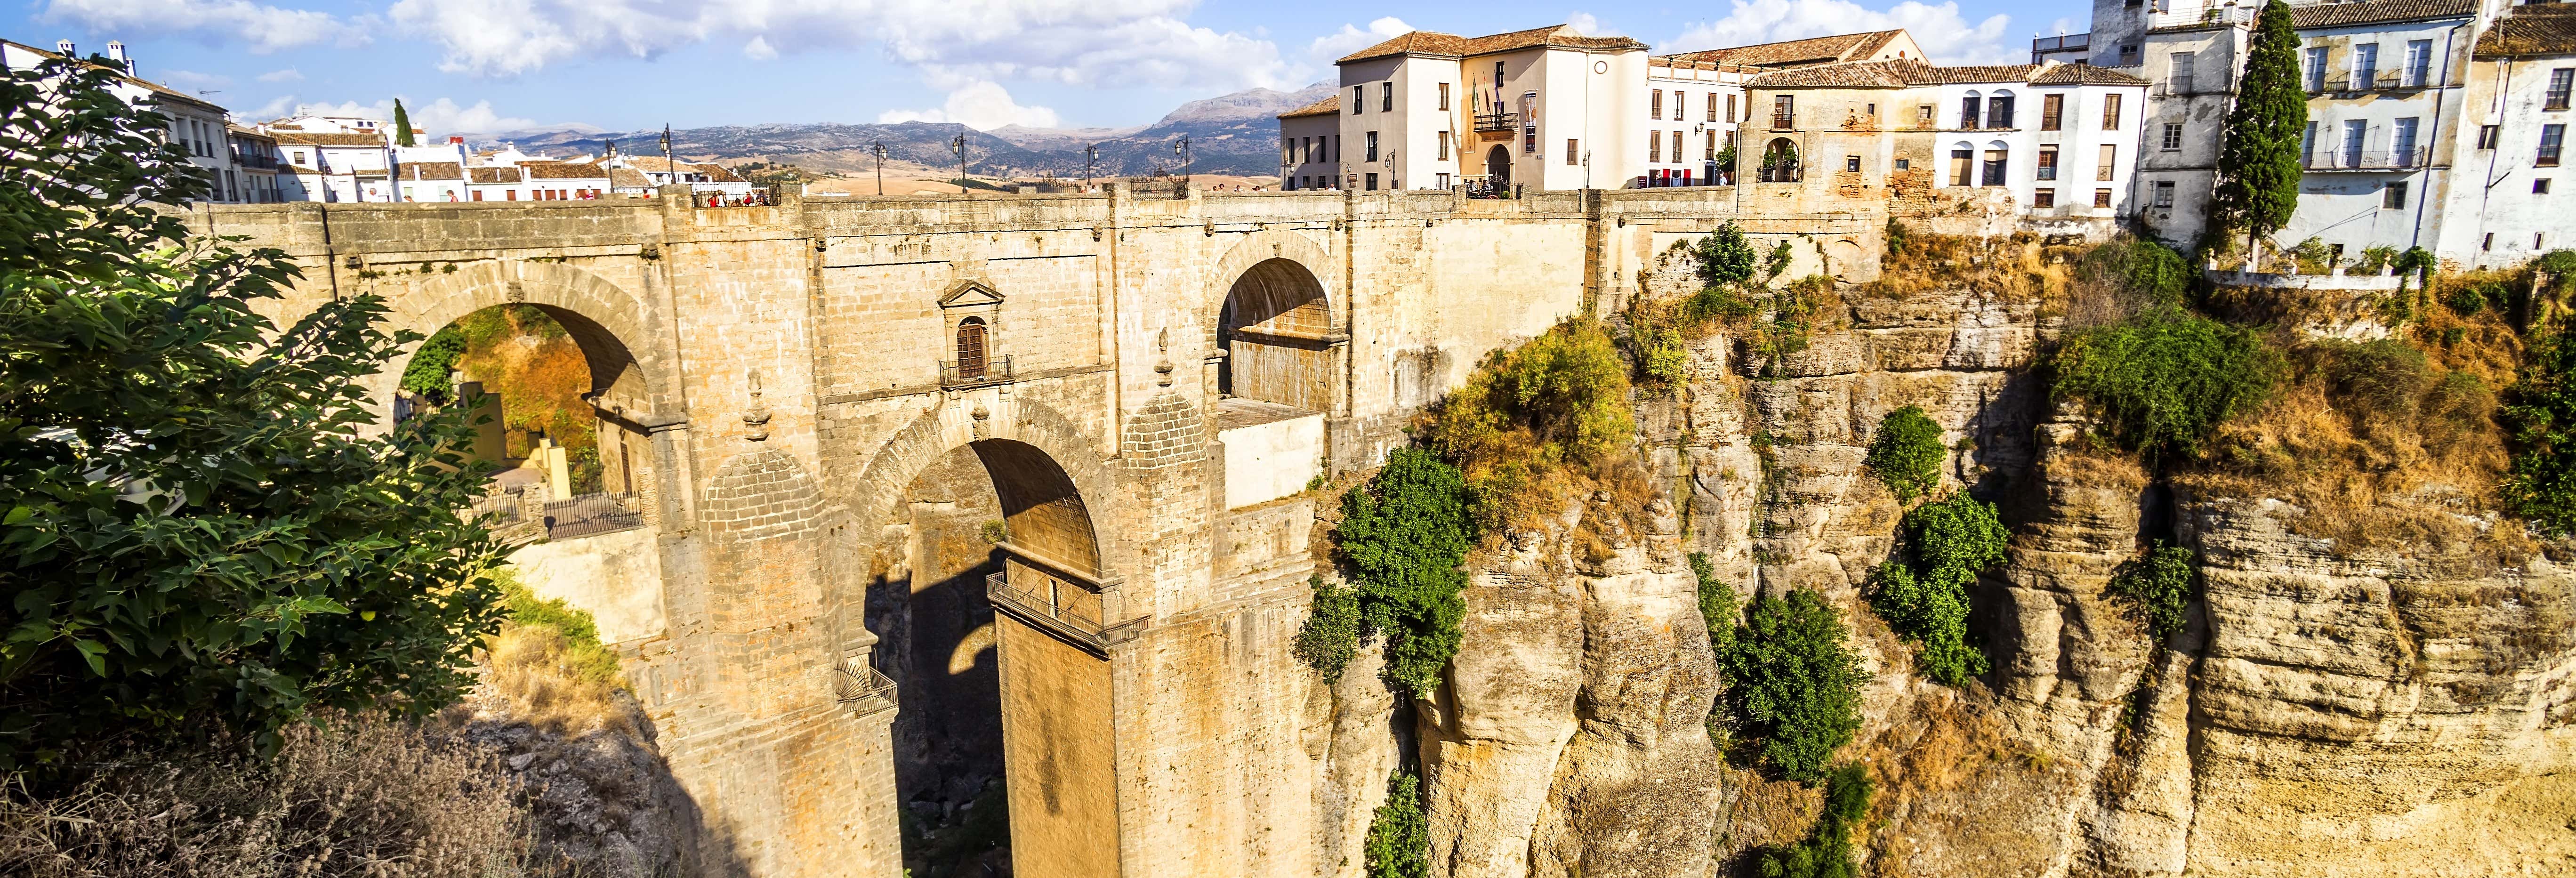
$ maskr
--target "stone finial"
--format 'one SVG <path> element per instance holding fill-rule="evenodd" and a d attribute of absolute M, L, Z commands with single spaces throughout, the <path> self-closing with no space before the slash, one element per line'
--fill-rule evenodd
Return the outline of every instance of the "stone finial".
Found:
<path fill-rule="evenodd" d="M 1158 330 L 1157 347 L 1160 359 L 1153 369 L 1159 374 L 1157 384 L 1161 387 L 1169 387 L 1173 384 L 1172 374 L 1176 368 L 1168 356 L 1168 329 Z"/>
<path fill-rule="evenodd" d="M 758 374 L 755 369 L 749 375 L 751 406 L 742 416 L 742 420 L 746 427 L 745 438 L 750 441 L 764 441 L 769 435 L 766 426 L 772 415 L 761 401 L 762 391 Z"/>

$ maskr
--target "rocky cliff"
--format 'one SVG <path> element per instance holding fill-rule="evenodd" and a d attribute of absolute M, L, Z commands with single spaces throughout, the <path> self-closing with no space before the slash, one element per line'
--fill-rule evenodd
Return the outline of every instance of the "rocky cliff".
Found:
<path fill-rule="evenodd" d="M 2068 324 L 2104 309 L 2068 278 L 2072 249 L 1998 240 L 1947 269 L 1839 291 L 1795 351 L 1757 358 L 1741 332 L 1720 331 L 1690 343 L 1689 381 L 1637 395 L 1638 452 L 1662 493 L 1639 514 L 1603 494 L 1576 500 L 1553 524 L 1503 533 L 1473 559 L 1461 651 L 1436 697 L 1399 706 L 1364 657 L 1310 706 L 1310 751 L 1334 780 L 1321 811 L 1343 816 L 1323 861 L 1359 875 L 1362 837 L 1391 768 L 1418 763 L 1426 791 L 1433 873 L 1457 876 L 1702 876 L 1750 869 L 1748 850 L 1804 836 L 1820 805 L 1818 792 L 1727 763 L 1704 724 L 1720 685 L 1686 555 L 1699 551 L 1740 595 L 1814 590 L 1841 610 L 1868 673 L 1860 734 L 1837 756 L 1866 764 L 1879 789 L 1854 856 L 1873 875 L 2475 875 L 2576 873 L 2576 545 L 2536 542 L 2483 506 L 2480 476 L 2414 460 L 2405 491 L 2327 513 L 2311 495 L 2242 478 L 2203 478 L 2104 450 L 2050 400 L 2039 362 Z M 1994 670 L 1963 689 L 1931 683 L 1863 596 L 1870 569 L 1890 555 L 1902 506 L 1860 464 L 1882 415 L 1918 405 L 1944 429 L 1946 485 L 1998 503 L 2013 533 L 2010 560 L 1973 589 L 1971 627 Z M 2196 551 L 2198 587 L 2182 630 L 2161 642 L 2104 588 L 2154 538 Z M 1649 275 L 1646 297 L 1679 295 L 1686 272 Z"/>

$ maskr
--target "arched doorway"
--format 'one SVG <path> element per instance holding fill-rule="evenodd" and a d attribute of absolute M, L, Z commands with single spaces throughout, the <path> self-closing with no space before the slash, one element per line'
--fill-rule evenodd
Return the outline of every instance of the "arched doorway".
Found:
<path fill-rule="evenodd" d="M 979 438 L 951 447 L 916 474 L 882 522 L 901 542 L 879 547 L 888 563 L 870 591 L 867 626 L 880 636 L 874 663 L 896 681 L 903 706 L 893 726 L 897 796 L 904 816 L 904 860 L 916 877 L 1015 874 L 1107 875 L 1117 872 L 1117 816 L 1106 646 L 1110 608 L 1092 513 L 1072 477 L 1045 448 L 1015 439 Z"/>
<path fill-rule="evenodd" d="M 1486 159 L 1486 171 L 1494 186 L 1500 188 L 1509 186 L 1511 182 L 1511 156 L 1506 146 L 1497 144 L 1488 151 Z"/>
<path fill-rule="evenodd" d="M 1769 183 L 1794 183 L 1800 181 L 1800 161 L 1796 145 L 1786 137 L 1772 139 L 1765 147 L 1759 171 L 1759 181 Z"/>

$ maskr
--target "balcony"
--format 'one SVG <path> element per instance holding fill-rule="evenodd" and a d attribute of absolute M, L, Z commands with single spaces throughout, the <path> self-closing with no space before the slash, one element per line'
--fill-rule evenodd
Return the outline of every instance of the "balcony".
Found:
<path fill-rule="evenodd" d="M 980 363 L 952 361 L 940 361 L 940 383 L 943 388 L 956 389 L 979 387 L 1007 383 L 1014 381 L 1013 357 L 1007 355 Z"/>
<path fill-rule="evenodd" d="M 2154 82 L 2148 95 L 2153 98 L 2167 98 L 2233 94 L 2233 82 L 2224 76 L 2213 80 L 2194 79 L 2180 82 L 2169 80 Z"/>
<path fill-rule="evenodd" d="M 899 706 L 897 687 L 895 682 L 869 665 L 863 657 L 844 658 L 835 669 L 833 684 L 837 703 L 856 719 L 894 710 Z"/>
<path fill-rule="evenodd" d="M 1770 129 L 1785 131 L 1794 129 L 1794 113 L 1781 113 L 1775 112 L 1771 118 Z"/>
<path fill-rule="evenodd" d="M 2303 167 L 2309 171 L 2371 171 L 2402 170 L 2424 167 L 2429 164 L 2429 147 L 2409 150 L 2374 151 L 2340 150 L 2312 153 L 2303 157 Z"/>
<path fill-rule="evenodd" d="M 246 169 L 275 171 L 279 166 L 279 161 L 274 157 L 255 155 L 246 155 L 237 153 L 233 155 L 233 161 L 237 166 Z"/>
<path fill-rule="evenodd" d="M 2089 33 L 2036 38 L 2032 42 L 2033 63 L 2038 63 L 2041 56 L 2045 54 L 2068 51 L 2080 51 L 2089 49 Z"/>
<path fill-rule="evenodd" d="M 1108 646 L 1127 641 L 1143 630 L 1144 617 L 1106 625 L 1098 616 L 1097 594 L 1084 587 L 1021 565 L 1022 577 L 1039 580 L 1031 590 L 1014 586 L 1007 571 L 987 574 L 987 597 L 996 610 L 1098 655 L 1105 655 Z M 1087 595 L 1091 600 L 1078 600 Z"/>
<path fill-rule="evenodd" d="M 1505 113 L 1476 114 L 1474 118 L 1474 131 L 1479 132 L 1509 132 L 1518 130 L 1520 123 L 1518 113 L 1503 112 Z"/>
<path fill-rule="evenodd" d="M 1775 162 L 1766 162 L 1757 170 L 1757 182 L 1766 183 L 1799 183 L 1802 178 L 1802 166 L 1794 160 Z"/>

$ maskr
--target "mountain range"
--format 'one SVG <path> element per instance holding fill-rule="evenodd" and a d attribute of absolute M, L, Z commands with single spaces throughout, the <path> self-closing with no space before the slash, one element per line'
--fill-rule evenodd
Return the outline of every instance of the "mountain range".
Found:
<path fill-rule="evenodd" d="M 695 160 L 756 160 L 802 165 L 816 170 L 859 173 L 873 166 L 875 145 L 883 144 L 887 161 L 953 169 L 959 162 L 951 143 L 964 134 L 970 173 L 1000 177 L 1085 176 L 1087 147 L 1097 147 L 1097 158 L 1087 171 L 1100 176 L 1139 176 L 1183 171 L 1183 161 L 1174 148 L 1183 136 L 1190 142 L 1190 172 L 1254 176 L 1278 173 L 1278 114 L 1323 99 L 1334 92 L 1330 83 L 1320 82 L 1293 92 L 1259 88 L 1185 103 L 1151 125 L 1129 128 L 1048 129 L 1008 126 L 982 132 L 957 123 L 908 122 L 887 124 L 781 123 L 673 129 L 671 152 Z M 597 153 L 613 142 L 622 153 L 659 154 L 660 131 L 609 132 L 567 128 L 488 136 L 532 151 Z"/>

